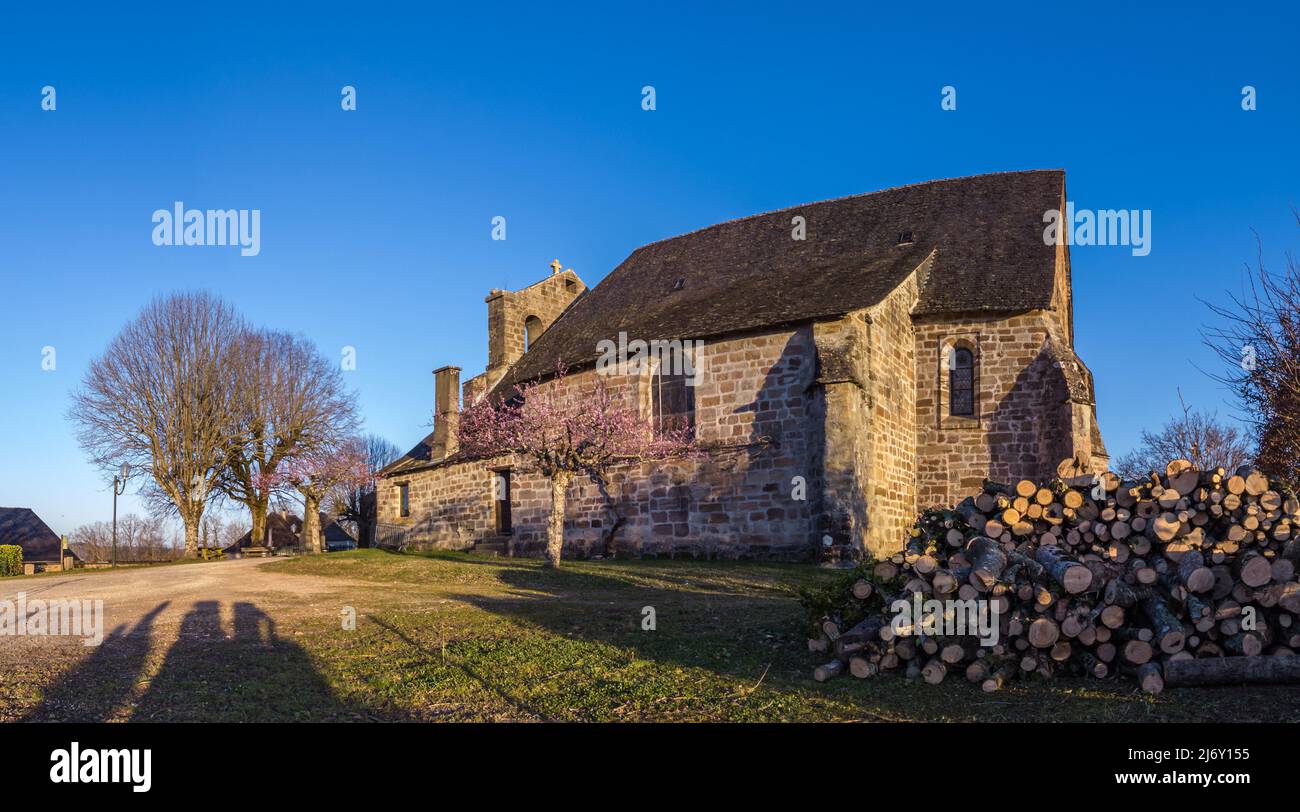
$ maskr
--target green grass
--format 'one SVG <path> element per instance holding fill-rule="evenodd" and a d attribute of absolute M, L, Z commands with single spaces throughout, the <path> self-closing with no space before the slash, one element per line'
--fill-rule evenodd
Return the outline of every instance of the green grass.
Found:
<path fill-rule="evenodd" d="M 795 586 L 833 579 L 837 574 L 811 566 L 745 562 L 643 561 L 566 562 L 560 571 L 546 570 L 535 560 L 481 558 L 453 553 L 395 555 L 372 550 L 280 562 L 269 565 L 285 575 L 306 574 L 388 584 L 359 615 L 357 631 L 321 630 L 298 639 L 342 702 L 374 718 L 482 720 L 487 719 L 709 721 L 933 720 L 938 721 L 1300 719 L 1300 692 L 1287 688 L 1177 690 L 1151 699 L 1128 682 L 1026 681 L 989 696 L 958 677 L 938 687 L 909 682 L 897 674 L 866 681 L 845 677 L 821 685 L 810 679 L 816 656 L 806 652 Z M 642 630 L 642 607 L 655 607 L 656 630 Z"/>
<path fill-rule="evenodd" d="M 209 721 L 434 720 L 463 721 L 1000 721 L 1300 720 L 1300 692 L 1291 687 L 1180 689 L 1149 698 L 1128 681 L 1024 680 L 997 694 L 985 694 L 956 674 L 939 687 L 908 681 L 899 673 L 863 681 L 847 676 L 819 685 L 810 676 L 818 658 L 806 651 L 803 613 L 794 590 L 836 579 L 841 574 L 808 565 L 670 560 L 565 562 L 559 571 L 544 569 L 538 560 L 487 558 L 454 553 L 398 554 L 364 550 L 270 562 L 256 571 L 283 586 L 185 605 L 183 612 L 163 611 L 169 596 L 128 634 L 116 634 L 89 654 L 77 644 L 0 658 L 0 719 Z M 643 606 L 655 608 L 656 630 L 642 629 Z M 343 607 L 355 608 L 356 629 L 343 629 Z"/>

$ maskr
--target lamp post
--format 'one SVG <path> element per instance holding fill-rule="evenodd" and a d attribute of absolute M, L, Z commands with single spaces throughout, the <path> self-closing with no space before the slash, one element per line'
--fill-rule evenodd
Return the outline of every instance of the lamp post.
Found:
<path fill-rule="evenodd" d="M 130 471 L 129 463 L 123 462 L 113 481 L 113 516 L 112 539 L 112 566 L 116 568 L 117 560 L 117 497 L 124 493 L 127 478 Z"/>

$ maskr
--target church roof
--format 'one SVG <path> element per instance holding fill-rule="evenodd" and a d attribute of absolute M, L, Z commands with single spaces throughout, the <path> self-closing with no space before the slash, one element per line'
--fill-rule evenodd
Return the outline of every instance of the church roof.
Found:
<path fill-rule="evenodd" d="M 1062 207 L 1065 195 L 1063 170 L 1033 170 L 939 180 L 793 207 L 731 221 L 639 247 L 595 287 L 576 300 L 533 344 L 495 391 L 554 371 L 557 359 L 572 367 L 595 360 L 598 342 L 626 332 L 630 340 L 706 338 L 842 315 L 878 303 L 933 253 L 933 264 L 925 276 L 915 314 L 1018 312 L 1051 306 L 1056 248 L 1043 243 L 1044 212 Z M 792 239 L 794 217 L 805 218 L 806 239 Z"/>

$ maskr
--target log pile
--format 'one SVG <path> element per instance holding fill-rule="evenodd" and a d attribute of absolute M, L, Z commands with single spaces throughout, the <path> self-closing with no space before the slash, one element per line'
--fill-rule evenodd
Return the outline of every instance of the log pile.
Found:
<path fill-rule="evenodd" d="M 895 670 L 932 684 L 962 677 L 992 692 L 1023 676 L 1079 675 L 1094 679 L 1130 678 L 1151 694 L 1169 685 L 1295 680 L 1300 672 L 1300 579 L 1300 500 L 1256 469 L 1197 471 L 1188 460 L 1176 460 L 1141 481 L 1123 481 L 1114 473 L 1073 477 L 1067 460 L 1050 482 L 985 483 L 981 492 L 950 509 L 928 509 L 919 517 L 904 550 L 887 560 L 864 562 L 845 581 L 818 595 L 804 594 L 814 625 L 807 645 L 822 661 L 813 674 L 820 682 L 846 673 L 862 679 Z M 996 611 L 996 642 L 954 622 L 975 607 Z M 920 617 L 899 620 L 900 599 L 917 608 L 933 601 Z M 938 624 L 920 622 L 934 614 L 931 609 L 945 609 Z"/>

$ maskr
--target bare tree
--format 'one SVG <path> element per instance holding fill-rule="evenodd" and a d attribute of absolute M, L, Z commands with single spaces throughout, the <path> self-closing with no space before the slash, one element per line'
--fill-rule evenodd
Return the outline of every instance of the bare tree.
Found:
<path fill-rule="evenodd" d="M 376 473 L 400 457 L 402 453 L 399 447 L 377 434 L 368 434 L 363 439 L 368 476 L 349 487 L 336 488 L 327 500 L 327 507 L 337 516 L 339 521 L 350 528 L 358 540 L 358 547 L 365 548 L 371 547 L 377 516 L 377 504 L 375 496 Z"/>
<path fill-rule="evenodd" d="M 249 525 L 245 522 L 235 520 L 218 512 L 210 511 L 203 519 L 201 536 L 202 546 L 211 549 L 222 549 L 231 545 L 249 531 Z"/>
<path fill-rule="evenodd" d="M 236 341 L 237 368 L 232 376 L 232 419 L 229 431 L 233 450 L 217 484 L 225 495 L 249 508 L 255 544 L 265 538 L 267 515 L 272 496 L 285 494 L 294 485 L 279 473 L 282 466 L 339 444 L 340 439 L 356 433 L 355 397 L 345 389 L 340 369 L 322 356 L 307 339 L 281 332 L 247 329 Z"/>
<path fill-rule="evenodd" d="M 1169 460 L 1188 459 L 1201 471 L 1221 467 L 1233 471 L 1250 462 L 1253 456 L 1250 441 L 1238 428 L 1219 421 L 1216 414 L 1208 414 L 1191 409 L 1178 392 L 1182 414 L 1169 420 L 1158 432 L 1142 430 L 1139 446 L 1116 462 L 1113 469 L 1126 479 L 1136 479 L 1146 476 L 1152 471 L 1163 472 Z"/>
<path fill-rule="evenodd" d="M 174 560 L 183 554 L 183 549 L 174 542 L 174 533 L 167 526 L 167 522 L 159 517 L 141 517 L 134 514 L 126 514 L 117 519 L 117 560 L 121 562 L 154 562 Z M 95 563 L 107 563 L 113 559 L 113 526 L 111 522 L 97 521 L 78 527 L 70 536 L 69 545 L 83 561 Z"/>
<path fill-rule="evenodd" d="M 219 532 L 215 534 L 216 538 L 217 546 L 224 548 L 228 547 L 235 543 L 251 530 L 251 526 L 248 522 L 231 520 L 224 523 Z"/>
<path fill-rule="evenodd" d="M 1257 465 L 1275 477 L 1293 485 L 1300 481 L 1300 266 L 1293 255 L 1287 254 L 1287 269 L 1279 275 L 1266 271 L 1261 248 L 1259 252 L 1257 272 L 1248 277 L 1248 290 L 1240 295 L 1229 294 L 1228 304 L 1206 303 L 1211 311 L 1223 320 L 1223 324 L 1206 332 L 1205 340 L 1225 363 L 1225 371 L 1216 377 L 1233 391 L 1244 406 L 1258 437 Z M 1300 226 L 1300 212 L 1294 212 L 1296 220 Z"/>
<path fill-rule="evenodd" d="M 218 474 L 224 469 L 229 450 L 227 428 L 230 423 L 230 399 L 225 377 L 229 349 L 242 327 L 241 319 L 227 303 L 205 292 L 174 294 L 154 300 L 111 341 L 104 354 L 92 361 L 68 416 L 78 424 L 78 439 L 95 465 L 107 472 L 115 472 L 124 461 L 131 464 L 134 474 L 144 477 L 143 495 L 153 509 L 178 515 L 184 525 L 186 557 L 197 555 L 200 524 Z"/>

